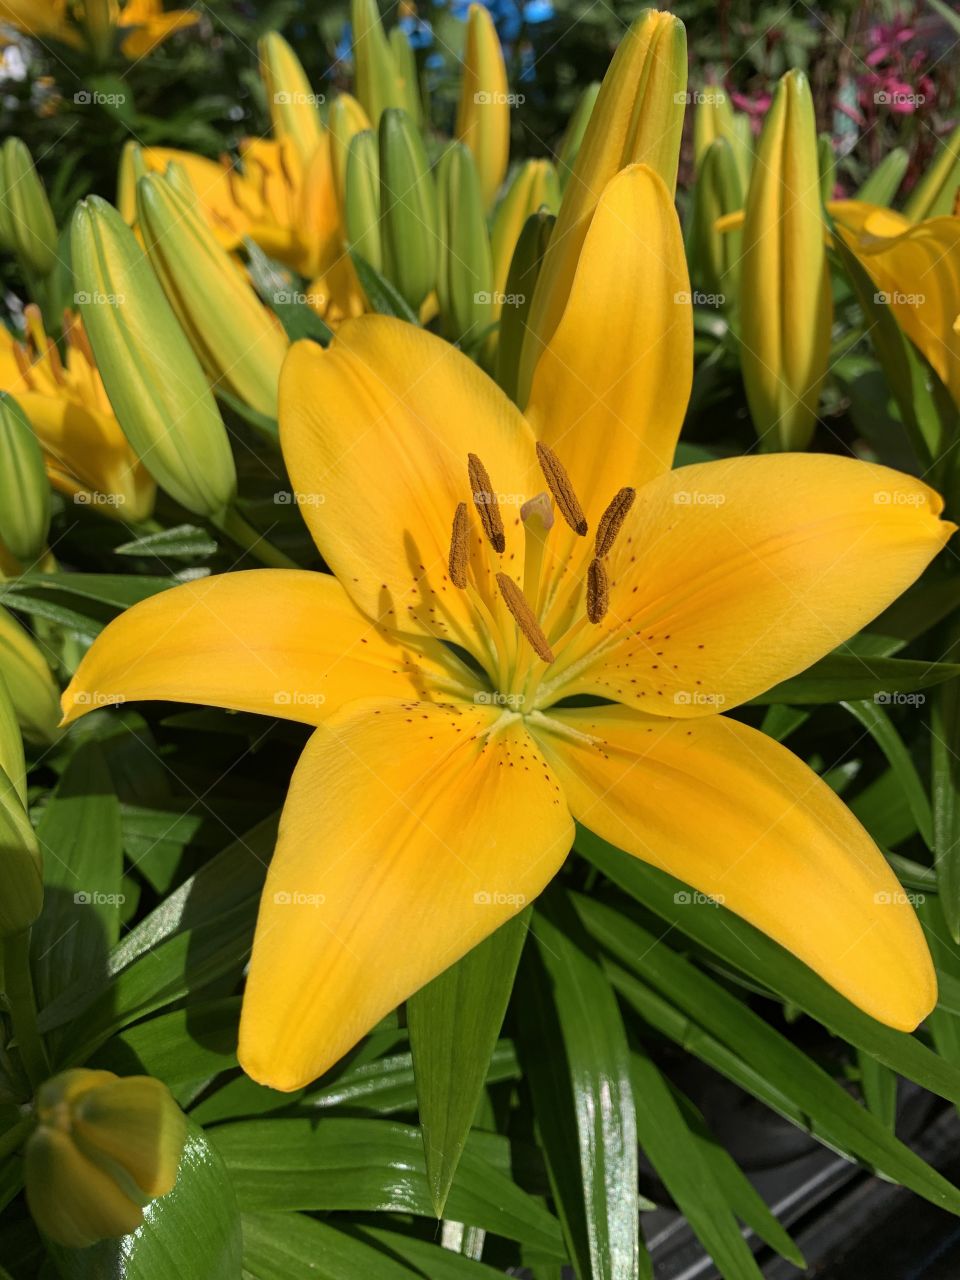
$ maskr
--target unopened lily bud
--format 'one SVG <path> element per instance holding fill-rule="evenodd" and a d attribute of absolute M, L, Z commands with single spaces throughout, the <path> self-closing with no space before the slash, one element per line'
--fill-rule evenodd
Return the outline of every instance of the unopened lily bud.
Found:
<path fill-rule="evenodd" d="M 27 631 L 9 612 L 0 607 L 0 672 L 5 682 L 15 709 L 17 720 L 26 739 L 39 745 L 48 745 L 56 739 L 60 717 L 59 692 L 43 653 Z"/>
<path fill-rule="evenodd" d="M 582 92 L 571 116 L 561 142 L 557 157 L 558 174 L 561 191 L 565 188 L 573 169 L 595 104 L 601 87 L 599 82 L 592 82 Z"/>
<path fill-rule="evenodd" d="M 231 256 L 221 247 L 205 218 L 177 191 L 169 178 L 150 173 L 138 183 L 138 222 L 151 263 L 176 316 L 214 386 L 223 386 L 228 392 L 261 414 L 276 418 L 279 373 L 289 343 L 282 328 L 237 269 Z"/>
<path fill-rule="evenodd" d="M 41 447 L 21 407 L 7 392 L 0 392 L 0 540 L 19 561 L 26 565 L 33 563 L 46 547 L 51 515 L 50 491 Z"/>
<path fill-rule="evenodd" d="M 84 0 L 80 9 L 81 23 L 87 48 L 92 59 L 98 66 L 107 62 L 113 54 L 119 10 L 117 0 Z"/>
<path fill-rule="evenodd" d="M 0 184 L 0 202 L 6 205 L 7 229 L 14 250 L 27 269 L 42 277 L 49 275 L 57 263 L 57 228 L 44 186 L 35 169 L 29 149 L 21 139 L 11 136 L 4 142 L 0 158 L 2 177 Z"/>
<path fill-rule="evenodd" d="M 471 344 L 481 337 L 494 319 L 493 295 L 494 283 L 492 256 L 476 166 L 471 151 L 461 143 L 453 143 L 446 150 L 438 166 L 439 223 L 441 244 L 437 290 L 444 330 L 451 341 Z"/>
<path fill-rule="evenodd" d="M 389 107 L 404 108 L 405 95 L 400 84 L 391 47 L 383 28 L 376 0 L 351 0 L 350 11 L 354 58 L 356 95 L 374 127 L 378 126 L 384 110 Z"/>
<path fill-rule="evenodd" d="M 941 143 L 927 169 L 906 202 L 904 213 L 909 220 L 915 222 L 934 217 L 954 213 L 957 192 L 960 187 L 960 125 Z"/>
<path fill-rule="evenodd" d="M 519 392 L 521 405 L 525 403 L 536 364 L 553 335 L 564 311 L 585 238 L 604 187 L 620 170 L 634 163 L 644 163 L 657 171 L 671 193 L 675 190 L 686 99 L 687 71 L 686 33 L 683 24 L 670 13 L 647 9 L 635 20 L 619 45 L 603 81 L 572 174 L 563 195 L 554 235 L 548 245 L 531 308 L 522 357 Z"/>
<path fill-rule="evenodd" d="M 836 164 L 836 155 L 834 151 L 831 135 L 827 133 L 821 133 L 818 138 L 818 160 L 820 176 L 821 198 L 824 204 L 832 200 L 835 186 Z"/>
<path fill-rule="evenodd" d="M 42 1233 L 61 1244 L 82 1249 L 106 1238 L 128 1235 L 142 1225 L 144 1208 L 154 1199 L 173 1189 L 187 1130 L 186 1119 L 164 1083 L 149 1076 L 118 1077 L 111 1072 L 78 1068 L 62 1072 L 42 1085 L 35 1099 L 36 1128 L 27 1141 L 25 1153 L 25 1183 L 28 1208 Z"/>
<path fill-rule="evenodd" d="M 72 258 L 84 323 L 106 391 L 119 423 L 139 458 L 162 486 L 187 509 L 202 516 L 220 515 L 236 495 L 236 473 L 227 433 L 201 367 L 137 239 L 113 207 L 98 197 L 91 197 L 77 206 L 72 227 Z"/>
<path fill-rule="evenodd" d="M 399 103 L 418 127 L 422 124 L 423 106 L 415 53 L 406 32 L 401 27 L 397 26 L 390 31 L 389 43 L 394 65 Z"/>
<path fill-rule="evenodd" d="M 888 207 L 892 202 L 909 166 L 909 152 L 904 148 L 898 147 L 887 153 L 872 171 L 853 197 L 859 202 Z"/>
<path fill-rule="evenodd" d="M 489 10 L 483 4 L 471 4 L 468 18 L 460 96 L 456 125 L 456 137 L 470 148 L 475 158 L 485 208 L 492 205 L 506 173 L 509 157 L 510 121 L 510 99 L 501 43 Z"/>
<path fill-rule="evenodd" d="M 741 365 L 750 412 L 758 435 L 766 448 L 795 449 L 806 447 L 813 433 L 820 392 L 828 365 L 832 316 L 832 297 L 826 253 L 814 108 L 808 82 L 802 72 L 790 71 L 781 79 L 764 126 L 746 203 L 742 237 L 741 290 Z"/>
<path fill-rule="evenodd" d="M 1 668 L 0 671 L 0 770 L 10 781 L 22 804 L 26 809 L 27 801 L 26 768 L 22 734 L 18 723 L 16 709 Z"/>
<path fill-rule="evenodd" d="M 351 94 L 343 93 L 337 96 L 330 107 L 327 118 L 327 127 L 329 131 L 332 175 L 333 184 L 340 212 L 344 216 L 346 193 L 346 172 L 350 146 L 357 133 L 371 130 L 371 123 L 360 103 Z"/>
<path fill-rule="evenodd" d="M 404 111 L 391 108 L 382 113 L 379 135 L 381 233 L 385 273 L 413 309 L 417 310 L 436 284 L 438 248 L 436 191 L 421 135 Z"/>
<path fill-rule="evenodd" d="M 349 149 L 345 183 L 345 221 L 347 241 L 351 248 L 377 270 L 381 272 L 383 261 L 380 230 L 380 189 L 379 162 L 377 138 L 372 131 L 364 131 L 354 136 Z"/>
<path fill-rule="evenodd" d="M 0 767 L 0 936 L 7 937 L 20 933 L 29 928 L 39 915 L 43 904 L 43 883 L 41 853 L 22 798 L 15 783 L 4 769 Z"/>
<path fill-rule="evenodd" d="M 699 171 L 710 145 L 718 138 L 723 138 L 729 143 L 737 169 L 741 187 L 745 191 L 749 181 L 750 171 L 750 130 L 749 119 L 745 114 L 735 112 L 728 94 L 722 86 L 710 85 L 698 96 L 694 119 L 693 139 L 695 170 Z"/>
<path fill-rule="evenodd" d="M 288 137 L 295 147 L 303 164 L 307 164 L 320 141 L 323 130 L 317 104 L 321 99 L 314 93 L 302 65 L 288 42 L 278 32 L 270 32 L 260 40 L 258 48 L 260 69 L 275 137 L 279 142 Z"/>
<path fill-rule="evenodd" d="M 718 137 L 713 140 L 702 158 L 695 183 L 686 240 L 692 279 L 707 292 L 722 296 L 726 302 L 731 302 L 736 293 L 741 246 L 741 233 L 737 230 L 722 233 L 717 230 L 717 220 L 742 208 L 744 196 L 732 147 L 726 138 Z"/>
<path fill-rule="evenodd" d="M 497 348 L 497 382 L 509 397 L 518 403 L 518 388 L 521 355 L 531 303 L 548 244 L 555 228 L 556 218 L 542 209 L 529 217 L 519 237 L 507 277 L 506 294 L 512 305 L 502 307 Z"/>
<path fill-rule="evenodd" d="M 129 139 L 123 146 L 118 170 L 116 207 L 127 224 L 132 226 L 136 220 L 136 193 L 137 181 L 148 172 L 142 149 L 138 143 Z"/>
<path fill-rule="evenodd" d="M 560 201 L 560 186 L 556 169 L 548 159 L 529 159 L 518 168 L 497 208 L 494 218 L 491 239 L 496 287 L 498 292 L 504 293 L 511 260 L 522 229 L 530 215 L 544 207 L 549 213 L 556 214 Z"/>

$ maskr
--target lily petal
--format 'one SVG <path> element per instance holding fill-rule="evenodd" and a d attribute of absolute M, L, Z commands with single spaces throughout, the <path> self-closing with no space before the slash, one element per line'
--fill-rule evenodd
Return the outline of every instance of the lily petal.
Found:
<path fill-rule="evenodd" d="M 392 702 L 348 707 L 313 736 L 294 773 L 260 907 L 240 1028 L 239 1057 L 245 1071 L 258 1081 L 280 1090 L 296 1090 L 324 1072 L 387 1012 L 459 958 L 533 899 L 557 871 L 572 844 L 573 825 L 555 778 L 518 719 L 483 738 L 500 713 L 497 707 Z"/>
<path fill-rule="evenodd" d="M 480 455 L 503 502 L 507 541 L 506 562 L 522 563 L 522 532 L 516 528 L 535 458 L 532 433 L 517 409 L 487 376 L 451 345 L 408 324 L 376 315 L 345 321 L 327 351 L 308 341 L 293 345 L 281 372 L 279 420 L 283 452 L 307 525 L 321 553 L 361 610 L 395 628 L 453 639 L 480 656 L 483 651 L 472 592 L 460 591 L 450 583 L 447 570 L 453 517 L 459 502 L 472 499 L 466 461 L 470 451 Z M 471 540 L 475 580 L 494 598 L 492 559 L 473 516 L 475 536 Z"/>
<path fill-rule="evenodd" d="M 536 368 L 526 413 L 538 437 L 551 446 L 564 463 L 592 525 L 620 487 L 641 485 L 670 468 L 692 384 L 693 332 L 689 282 L 681 232 L 673 201 L 660 175 L 645 165 L 633 165 L 620 172 L 605 188 L 593 216 L 563 315 Z"/>
<path fill-rule="evenodd" d="M 863 828 L 830 788 L 798 758 L 762 733 L 724 717 L 695 721 L 664 720 L 625 708 L 603 707 L 552 713 L 566 737 L 548 730 L 536 736 L 562 783 L 574 817 L 603 838 L 716 899 L 783 945 L 861 1009 L 888 1025 L 909 1032 L 931 1011 L 937 999 L 935 974 L 919 923 L 896 877 Z"/>
<path fill-rule="evenodd" d="M 861 629 L 910 585 L 948 540 L 956 526 L 938 518 L 943 501 L 921 481 L 889 469 L 853 459 L 805 454 L 782 454 L 733 459 L 681 468 L 641 489 L 609 559 L 610 609 L 605 619 L 567 644 L 541 687 L 540 707 L 574 693 L 593 693 L 667 716 L 700 716 L 735 706 L 802 670 Z"/>
<path fill-rule="evenodd" d="M 256 570 L 213 576 L 184 584 L 138 603 L 115 619 L 93 643 L 62 698 L 65 724 L 102 705 L 133 700 L 175 700 L 256 713 L 316 725 L 347 702 L 373 696 L 410 698 L 428 696 L 428 689 L 460 690 L 453 671 L 454 663 L 437 644 L 427 652 L 388 636 L 360 613 L 333 577 L 304 571 Z"/>

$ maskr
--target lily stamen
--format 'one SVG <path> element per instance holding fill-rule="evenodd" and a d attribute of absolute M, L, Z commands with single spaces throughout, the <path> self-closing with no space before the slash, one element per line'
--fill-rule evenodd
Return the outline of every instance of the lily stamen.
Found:
<path fill-rule="evenodd" d="M 486 537 L 497 554 L 503 554 L 506 545 L 503 525 L 495 492 L 488 472 L 476 453 L 468 453 L 468 473 L 474 502 Z"/>
<path fill-rule="evenodd" d="M 602 558 L 609 554 L 632 506 L 636 496 L 636 490 L 631 487 L 622 487 L 608 505 L 598 524 L 595 541 L 595 554 L 597 558 Z"/>
<path fill-rule="evenodd" d="M 521 589 L 509 575 L 498 571 L 496 578 L 503 599 L 521 631 L 539 657 L 546 663 L 553 663 L 554 655 L 544 633 Z"/>
<path fill-rule="evenodd" d="M 600 622 L 609 610 L 609 580 L 604 562 L 598 558 L 594 558 L 589 565 L 587 575 L 587 616 L 590 622 L 596 624 Z"/>
<path fill-rule="evenodd" d="M 448 563 L 450 577 L 455 586 L 465 590 L 467 582 L 469 523 L 467 506 L 466 502 L 459 502 L 454 515 Z"/>
<path fill-rule="evenodd" d="M 559 510 L 570 527 L 580 536 L 585 536 L 588 530 L 588 524 L 582 507 L 573 488 L 568 473 L 553 450 L 542 442 L 537 442 L 536 451 L 542 471 Z"/>

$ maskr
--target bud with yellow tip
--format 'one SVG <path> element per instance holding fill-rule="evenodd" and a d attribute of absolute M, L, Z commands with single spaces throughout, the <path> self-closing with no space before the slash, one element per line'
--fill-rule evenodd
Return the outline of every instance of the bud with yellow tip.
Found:
<path fill-rule="evenodd" d="M 510 124 L 509 116 L 510 106 L 507 77 L 501 44 L 490 12 L 484 5 L 474 3 L 469 8 L 461 87 L 456 125 L 456 138 L 470 148 L 475 158 L 485 207 L 491 207 L 506 174 L 509 158 Z"/>
<path fill-rule="evenodd" d="M 231 503 L 236 493 L 236 473 L 227 433 L 200 365 L 135 235 L 109 203 L 95 196 L 76 206 L 72 230 L 72 256 L 83 320 L 103 382 L 122 429 L 138 455 L 163 488 L 191 512 L 218 517 Z"/>
<path fill-rule="evenodd" d="M 557 167 L 561 191 L 565 188 L 573 169 L 595 104 L 601 87 L 599 82 L 592 82 L 581 93 L 564 133 L 557 156 Z"/>
<path fill-rule="evenodd" d="M 275 419 L 280 369 L 289 344 L 284 331 L 237 269 L 232 257 L 221 247 L 205 219 L 175 187 L 177 178 L 150 174 L 140 179 L 137 191 L 138 222 L 149 257 L 174 312 L 211 381 L 259 413 Z"/>
<path fill-rule="evenodd" d="M 25 268 L 44 278 L 51 273 L 57 262 L 57 228 L 44 186 L 35 169 L 32 157 L 25 143 L 17 137 L 8 137 L 0 152 L 0 200 L 6 207 L 6 230 L 15 252 Z"/>
<path fill-rule="evenodd" d="M 423 112 L 423 105 L 415 54 L 407 34 L 401 27 L 397 26 L 390 31 L 389 43 L 394 65 L 399 103 L 418 127 L 422 124 Z"/>
<path fill-rule="evenodd" d="M 318 145 L 323 131 L 317 104 L 320 99 L 314 94 L 302 65 L 288 42 L 278 32 L 270 32 L 260 40 L 258 48 L 261 72 L 274 134 L 278 141 L 288 138 L 292 141 L 303 163 L 307 163 Z"/>
<path fill-rule="evenodd" d="M 371 129 L 371 123 L 365 111 L 356 98 L 347 93 L 341 93 L 334 100 L 329 109 L 327 123 L 330 139 L 332 178 L 339 209 L 343 218 L 345 208 L 347 163 L 351 143 L 357 134 Z"/>
<path fill-rule="evenodd" d="M 380 233 L 380 182 L 377 138 L 372 131 L 363 131 L 354 137 L 349 147 L 345 184 L 345 222 L 346 236 L 349 247 L 378 271 L 382 271 L 383 261 Z"/>
<path fill-rule="evenodd" d="M 164 1084 L 149 1076 L 118 1077 L 111 1072 L 78 1068 L 63 1072 L 42 1084 L 34 1101 L 37 1126 L 27 1141 L 25 1152 L 25 1184 L 28 1207 L 40 1231 L 58 1243 L 75 1248 L 85 1248 L 102 1239 L 127 1235 L 142 1224 L 145 1205 L 173 1189 L 186 1136 L 186 1119 Z"/>
<path fill-rule="evenodd" d="M 781 79 L 764 126 L 745 207 L 741 272 L 741 369 L 754 426 L 765 448 L 794 449 L 806 447 L 813 433 L 821 389 L 829 359 L 832 316 L 832 295 L 826 254 L 817 139 L 812 98 L 806 77 L 800 71 L 790 71 Z"/>
<path fill-rule="evenodd" d="M 148 170 L 143 151 L 139 143 L 131 139 L 126 142 L 122 149 L 117 178 L 117 195 L 116 206 L 125 222 L 132 226 L 136 219 L 136 187 L 139 180 Z"/>
<path fill-rule="evenodd" d="M 59 692 L 43 653 L 27 631 L 8 611 L 0 607 L 0 671 L 6 683 L 21 730 L 28 741 L 41 745 L 48 745 L 56 739 L 60 717 Z"/>
<path fill-rule="evenodd" d="M 46 547 L 51 515 L 50 491 L 42 449 L 26 416 L 17 401 L 6 392 L 0 392 L 0 540 L 18 561 L 26 565 L 33 564 Z"/>
<path fill-rule="evenodd" d="M 686 32 L 682 23 L 669 13 L 646 9 L 633 23 L 617 49 L 597 97 L 572 174 L 566 186 L 553 235 L 547 248 L 529 314 L 529 323 L 522 354 L 518 393 L 520 405 L 525 404 L 536 363 L 555 331 L 563 314 L 585 238 L 604 187 L 620 170 L 633 163 L 644 163 L 656 170 L 671 192 L 675 190 L 686 100 L 687 68 Z"/>
<path fill-rule="evenodd" d="M 378 125 L 385 109 L 389 107 L 405 108 L 406 94 L 398 76 L 392 49 L 383 28 L 376 0 L 351 0 L 350 13 L 354 54 L 356 95 L 374 127 Z"/>

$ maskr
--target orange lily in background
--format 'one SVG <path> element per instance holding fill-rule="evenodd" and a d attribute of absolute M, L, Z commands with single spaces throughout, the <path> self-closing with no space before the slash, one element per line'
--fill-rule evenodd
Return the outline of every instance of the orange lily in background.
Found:
<path fill-rule="evenodd" d="M 108 56 L 112 45 L 118 37 L 120 53 L 131 61 L 145 57 L 176 32 L 193 26 L 200 21 L 200 14 L 191 10 L 164 11 L 161 0 L 128 0 L 122 7 L 114 0 L 87 0 L 86 4 L 71 6 L 67 0 L 5 0 L 0 6 L 0 22 L 14 26 L 29 36 L 40 39 L 53 39 L 76 49 L 87 49 L 100 58 Z"/>
<path fill-rule="evenodd" d="M 533 900 L 560 868 L 573 842 L 575 818 L 609 841 L 717 898 L 784 945 L 860 1007 L 891 1026 L 912 1030 L 936 1003 L 935 975 L 919 925 L 883 855 L 831 789 L 798 758 L 764 734 L 722 714 L 805 668 L 865 625 L 915 580 L 952 534 L 936 494 L 914 478 L 850 458 L 786 454 L 740 458 L 670 470 L 692 383 L 692 318 L 681 234 L 670 192 L 652 168 L 632 164 L 608 182 L 591 220 L 565 307 L 537 364 L 525 415 L 460 351 L 418 328 L 376 315 L 345 322 L 328 350 L 304 341 L 291 348 L 280 381 L 280 430 L 285 459 L 311 534 L 334 575 L 266 570 L 215 576 L 173 588 L 125 611 L 95 642 L 62 698 L 66 723 L 107 700 L 174 699 L 280 716 L 316 726 L 292 779 L 258 920 L 240 1028 L 239 1061 L 254 1079 L 287 1091 L 322 1074 L 385 1014 Z M 599 705 L 571 708 L 573 695 L 594 695 Z"/>
<path fill-rule="evenodd" d="M 66 358 L 62 361 L 55 343 L 46 335 L 38 307 L 31 305 L 25 309 L 28 341 L 20 344 L 5 328 L 0 327 L 0 388 L 14 396 L 25 413 L 44 451 L 48 476 L 53 487 L 79 503 L 94 506 L 100 512 L 133 524 L 151 515 L 155 498 L 155 483 L 132 450 L 113 413 L 80 319 L 71 313 L 65 316 Z"/>

